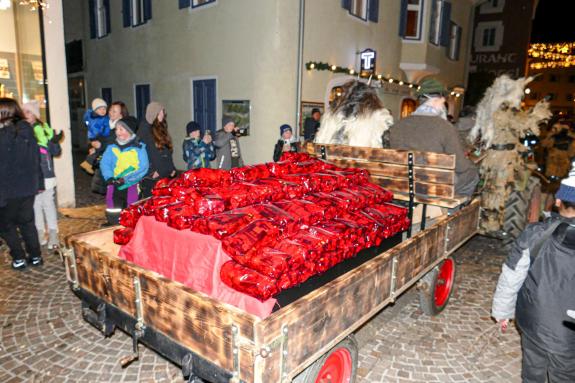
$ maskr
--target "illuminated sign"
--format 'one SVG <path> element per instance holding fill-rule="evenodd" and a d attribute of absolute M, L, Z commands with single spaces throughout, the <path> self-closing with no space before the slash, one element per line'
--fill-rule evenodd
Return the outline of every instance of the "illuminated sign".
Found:
<path fill-rule="evenodd" d="M 375 67 L 376 57 L 376 53 L 374 50 L 370 49 L 365 49 L 364 51 L 360 52 L 361 68 L 362 73 L 363 72 L 365 71 L 370 72 L 374 71 Z"/>

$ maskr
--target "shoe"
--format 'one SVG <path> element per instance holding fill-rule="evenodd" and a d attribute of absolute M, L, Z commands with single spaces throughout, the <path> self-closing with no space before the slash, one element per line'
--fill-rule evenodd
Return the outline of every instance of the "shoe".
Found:
<path fill-rule="evenodd" d="M 80 167 L 88 173 L 88 174 L 93 175 L 94 175 L 94 171 L 92 165 L 90 165 L 87 161 L 83 161 L 80 165 Z"/>
<path fill-rule="evenodd" d="M 12 268 L 16 270 L 21 270 L 25 269 L 27 265 L 25 260 L 23 259 L 16 259 L 18 260 L 13 260 L 12 264 Z"/>
<path fill-rule="evenodd" d="M 29 258 L 29 262 L 31 266 L 39 266 L 43 264 L 43 258 L 40 256 L 34 256 Z"/>
<path fill-rule="evenodd" d="M 49 239 L 47 243 L 48 244 L 48 248 L 52 250 L 55 249 L 59 248 L 60 244 L 59 241 L 58 232 L 55 230 L 50 230 L 49 233 Z"/>
<path fill-rule="evenodd" d="M 43 230 L 38 230 L 38 235 L 39 241 L 41 246 L 45 246 L 48 242 L 46 238 L 45 231 Z"/>

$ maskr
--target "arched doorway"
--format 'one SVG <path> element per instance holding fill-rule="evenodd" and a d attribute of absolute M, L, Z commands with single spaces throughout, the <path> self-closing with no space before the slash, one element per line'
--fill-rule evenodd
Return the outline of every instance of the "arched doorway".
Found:
<path fill-rule="evenodd" d="M 408 116 L 415 111 L 417 104 L 415 100 L 410 98 L 406 98 L 402 100 L 400 114 L 401 118 L 404 118 Z"/>

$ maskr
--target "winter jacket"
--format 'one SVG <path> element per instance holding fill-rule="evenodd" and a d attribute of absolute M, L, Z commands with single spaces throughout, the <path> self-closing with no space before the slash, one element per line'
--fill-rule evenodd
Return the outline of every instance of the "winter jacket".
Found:
<path fill-rule="evenodd" d="M 148 122 L 144 120 L 140 124 L 137 134 L 145 145 L 149 162 L 148 175 L 151 176 L 154 172 L 158 172 L 159 176 L 157 180 L 171 176 L 175 169 L 175 166 L 173 162 L 172 151 L 166 147 L 159 149 L 156 147 L 152 132 L 152 127 Z"/>
<path fill-rule="evenodd" d="M 107 115 L 103 116 L 96 115 L 90 108 L 84 113 L 84 122 L 88 129 L 88 139 L 91 141 L 100 140 L 104 140 L 110 135 L 110 131 L 109 118 Z"/>
<path fill-rule="evenodd" d="M 304 122 L 304 139 L 307 141 L 313 141 L 320 126 L 320 122 L 311 117 L 307 117 Z"/>
<path fill-rule="evenodd" d="M 36 195 L 38 191 L 44 189 L 44 183 L 40 163 L 39 148 L 32 128 L 26 121 L 22 120 L 15 123 L 0 125 L 0 207 L 5 206 L 8 199 L 27 197 Z"/>
<path fill-rule="evenodd" d="M 283 139 L 279 139 L 276 144 L 274 148 L 273 160 L 276 162 L 280 159 L 283 152 L 283 147 L 285 142 Z M 298 151 L 298 147 L 296 142 L 290 142 L 290 151 L 292 152 L 296 152 Z"/>
<path fill-rule="evenodd" d="M 215 149 L 212 143 L 207 144 L 202 140 L 188 137 L 184 139 L 183 146 L 183 158 L 187 165 L 187 169 L 208 168 L 210 167 L 210 163 L 215 157 Z"/>
<path fill-rule="evenodd" d="M 100 167 L 104 180 L 117 179 L 123 178 L 124 182 L 123 189 L 138 183 L 147 174 L 149 165 L 147 153 L 145 144 L 140 142 L 136 137 L 132 141 L 124 145 L 120 145 L 118 142 L 108 145 L 100 163 Z"/>
<path fill-rule="evenodd" d="M 567 310 L 575 307 L 575 219 L 568 219 L 554 214 L 549 220 L 529 225 L 517 240 L 511 253 L 503 265 L 493 300 L 492 315 L 496 320 L 511 319 L 515 317 L 518 326 L 529 339 L 548 352 L 575 356 L 575 325 L 566 314 Z"/>
<path fill-rule="evenodd" d="M 455 154 L 456 158 L 456 166 L 455 171 L 456 175 L 455 190 L 455 194 L 462 194 L 462 190 L 470 190 L 473 192 L 474 187 L 479 181 L 478 171 L 474 164 L 466 157 L 456 128 L 446 120 L 436 116 L 412 115 L 400 120 L 391 127 L 389 131 L 390 144 L 391 148 L 451 154 Z"/>
<path fill-rule="evenodd" d="M 231 141 L 234 140 L 237 148 L 237 166 L 240 167 L 244 165 L 243 160 L 241 155 L 241 151 L 239 143 L 239 139 L 231 133 L 226 132 L 222 129 L 216 132 L 215 137 L 213 142 L 216 149 L 215 169 L 216 168 L 224 169 L 228 170 L 232 168 L 233 161 L 232 160 L 232 146 Z"/>
<path fill-rule="evenodd" d="M 40 159 L 40 163 L 44 179 L 52 178 L 56 177 L 54 169 L 53 156 L 57 156 L 61 154 L 61 149 L 59 143 L 50 142 L 54 136 L 54 130 L 46 123 L 39 123 L 39 122 L 34 125 L 34 134 L 39 146 Z"/>

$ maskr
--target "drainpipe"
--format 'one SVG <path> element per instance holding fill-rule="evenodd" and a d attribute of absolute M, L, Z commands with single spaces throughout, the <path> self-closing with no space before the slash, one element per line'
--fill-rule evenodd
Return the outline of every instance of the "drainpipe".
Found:
<path fill-rule="evenodd" d="M 299 21 L 298 42 L 297 65 L 297 74 L 296 97 L 296 139 L 300 140 L 299 139 L 300 130 L 299 128 L 301 117 L 301 102 L 302 96 L 303 60 L 304 38 L 305 9 L 305 0 L 299 0 Z"/>

